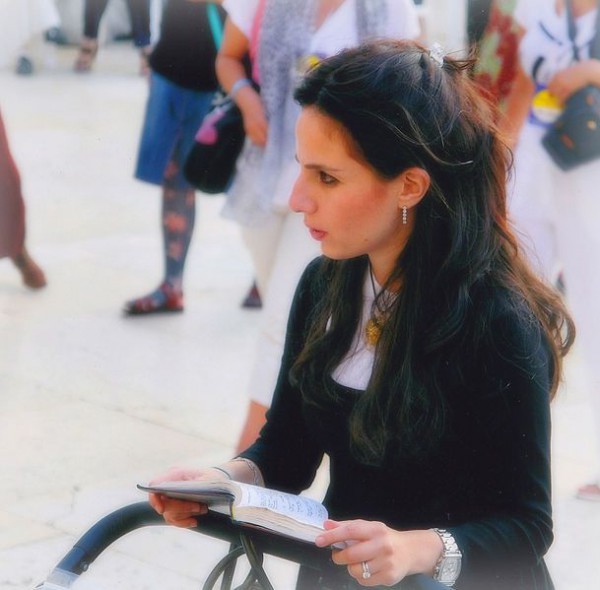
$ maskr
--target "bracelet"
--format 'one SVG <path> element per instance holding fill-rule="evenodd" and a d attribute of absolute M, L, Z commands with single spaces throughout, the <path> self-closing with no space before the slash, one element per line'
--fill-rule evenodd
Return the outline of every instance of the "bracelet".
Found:
<path fill-rule="evenodd" d="M 261 474 L 258 468 L 255 463 L 250 460 L 243 457 L 237 457 L 232 460 L 232 462 L 243 462 L 250 470 L 253 476 L 253 485 L 258 486 L 264 486 L 264 482 Z"/>
<path fill-rule="evenodd" d="M 241 89 L 247 86 L 251 86 L 252 83 L 250 79 L 246 78 L 239 78 L 233 85 L 229 93 L 230 98 L 234 101 L 237 94 L 238 94 Z"/>
<path fill-rule="evenodd" d="M 233 480 L 233 478 L 231 474 L 226 470 L 223 468 L 215 466 L 213 466 L 212 469 L 222 472 L 229 480 Z"/>

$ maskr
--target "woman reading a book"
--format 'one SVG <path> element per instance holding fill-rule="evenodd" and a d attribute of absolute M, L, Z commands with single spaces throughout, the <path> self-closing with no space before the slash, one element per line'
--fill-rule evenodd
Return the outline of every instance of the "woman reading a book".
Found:
<path fill-rule="evenodd" d="M 307 75 L 295 94 L 303 109 L 297 127 L 297 156 L 301 170 L 289 202 L 301 214 L 312 237 L 320 242 L 323 256 L 309 265 L 299 284 L 289 322 L 286 347 L 272 406 L 259 440 L 237 458 L 216 468 L 170 472 L 160 480 L 229 478 L 297 493 L 310 485 L 324 453 L 330 457 L 330 483 L 324 502 L 331 515 L 316 543 L 323 548 L 346 542 L 346 548 L 333 550 L 331 568 L 316 574 L 301 570 L 299 586 L 306 589 L 393 586 L 411 574 L 422 573 L 463 590 L 553 589 L 543 558 L 553 539 L 550 491 L 550 400 L 558 387 L 562 357 L 572 343 L 574 327 L 558 296 L 534 275 L 522 257 L 506 217 L 505 185 L 511 154 L 494 128 L 492 107 L 482 100 L 469 79 L 468 64 L 411 42 L 383 41 L 343 52 L 324 61 Z M 171 524 L 194 527 L 205 506 L 152 494 L 151 503 Z"/>

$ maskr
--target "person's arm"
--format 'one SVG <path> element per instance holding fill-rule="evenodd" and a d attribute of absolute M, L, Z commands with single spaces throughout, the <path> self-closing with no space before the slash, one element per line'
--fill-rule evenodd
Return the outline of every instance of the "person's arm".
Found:
<path fill-rule="evenodd" d="M 560 100 L 564 102 L 566 100 L 577 91 L 589 85 L 600 87 L 600 60 L 596 59 L 587 59 L 589 60 L 578 61 L 571 66 L 556 73 L 550 81 L 548 85 L 548 90 Z"/>
<path fill-rule="evenodd" d="M 512 81 L 510 91 L 507 97 L 505 104 L 504 112 L 499 124 L 500 130 L 505 138 L 510 148 L 514 149 L 518 142 L 519 135 L 528 115 L 535 90 L 535 86 L 532 80 L 523 69 L 520 63 L 517 51 L 516 64 L 516 72 Z M 517 46 L 525 34 L 525 28 L 519 27 L 515 35 Z"/>
<path fill-rule="evenodd" d="M 520 310 L 506 309 L 496 313 L 489 323 L 487 340 L 481 344 L 477 357 L 473 361 L 475 370 L 468 396 L 465 400 L 469 419 L 464 421 L 461 436 L 469 441 L 472 470 L 468 491 L 477 490 L 472 509 L 474 517 L 468 522 L 447 527 L 454 537 L 463 554 L 463 572 L 460 579 L 466 587 L 476 587 L 493 574 L 498 580 L 498 588 L 518 587 L 514 577 L 538 567 L 553 540 L 552 522 L 550 451 L 551 420 L 550 415 L 550 393 L 552 361 L 545 337 L 536 320 Z"/>
<path fill-rule="evenodd" d="M 244 59 L 249 49 L 249 40 L 228 16 L 225 26 L 223 41 L 216 60 L 216 69 L 217 77 L 223 89 L 232 96 L 242 113 L 246 134 L 251 141 L 257 145 L 262 146 L 266 144 L 268 125 L 260 96 L 247 79 L 247 75 L 244 64 Z"/>
<path fill-rule="evenodd" d="M 525 122 L 529 112 L 535 89 L 533 82 L 519 65 L 511 86 L 510 92 L 507 98 L 504 112 L 500 122 L 500 128 L 501 132 L 511 149 L 516 147 L 521 130 Z"/>

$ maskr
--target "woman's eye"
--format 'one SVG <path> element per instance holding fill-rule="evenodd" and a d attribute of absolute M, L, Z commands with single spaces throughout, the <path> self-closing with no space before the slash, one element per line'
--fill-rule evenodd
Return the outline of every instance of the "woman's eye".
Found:
<path fill-rule="evenodd" d="M 334 177 L 323 171 L 320 171 L 319 174 L 320 180 L 323 184 L 327 185 L 331 185 L 336 183 L 338 181 Z"/>

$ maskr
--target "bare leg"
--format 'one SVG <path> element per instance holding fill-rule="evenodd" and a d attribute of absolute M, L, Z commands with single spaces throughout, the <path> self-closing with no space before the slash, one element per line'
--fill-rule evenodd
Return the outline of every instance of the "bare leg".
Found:
<path fill-rule="evenodd" d="M 236 448 L 237 453 L 241 452 L 250 446 L 258 437 L 259 433 L 266 421 L 266 414 L 268 407 L 250 399 L 247 412 L 246 420 Z"/>

